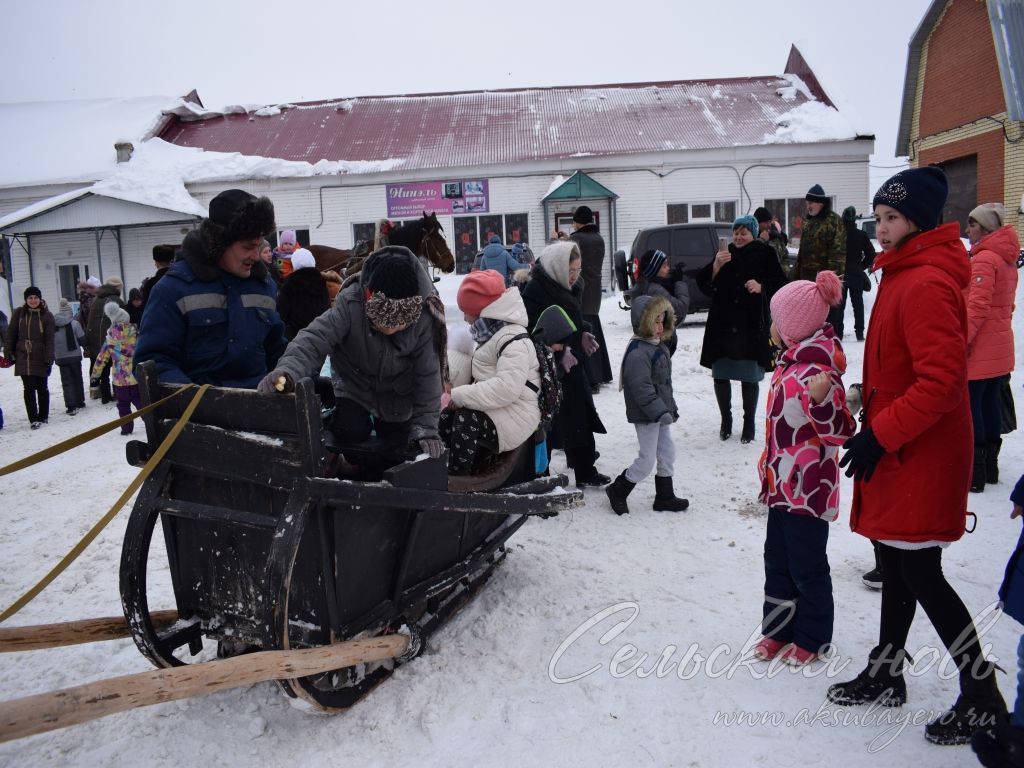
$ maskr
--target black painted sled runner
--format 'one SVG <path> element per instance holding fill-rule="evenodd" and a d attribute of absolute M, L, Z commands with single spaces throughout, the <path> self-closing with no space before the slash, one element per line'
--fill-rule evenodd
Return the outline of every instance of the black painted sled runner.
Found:
<path fill-rule="evenodd" d="M 409 651 L 395 659 L 277 681 L 287 694 L 327 711 L 348 707 L 421 649 L 424 639 L 476 593 L 505 555 L 504 543 L 532 515 L 549 515 L 583 503 L 580 492 L 565 490 L 565 476 L 535 478 L 533 441 L 501 457 L 485 477 L 448 477 L 443 460 L 400 461 L 377 483 L 324 478 L 326 459 L 320 401 L 310 380 L 302 380 L 293 395 L 263 396 L 248 390 L 209 389 L 178 439 L 140 490 L 126 530 L 120 573 L 122 605 L 131 634 L 142 653 L 160 668 L 188 664 L 216 642 L 220 657 L 256 651 L 317 648 L 349 640 L 409 633 Z M 161 528 L 178 617 L 170 626 L 151 615 L 147 590 L 147 564 L 159 561 L 152 534 Z M 147 441 L 128 443 L 129 462 L 141 466 L 162 441 L 189 401 L 177 396 L 144 418 Z M 152 367 L 142 365 L 138 374 L 143 405 L 159 400 L 175 388 L 157 383 Z M 346 446 L 346 453 L 380 452 L 380 445 Z"/>

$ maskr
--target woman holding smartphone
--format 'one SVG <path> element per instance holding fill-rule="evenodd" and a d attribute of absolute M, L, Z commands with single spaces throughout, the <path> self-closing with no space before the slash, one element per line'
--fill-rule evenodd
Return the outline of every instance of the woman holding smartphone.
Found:
<path fill-rule="evenodd" d="M 742 444 L 751 443 L 755 437 L 755 421 L 760 382 L 771 365 L 772 353 L 769 337 L 770 322 L 769 303 L 775 292 L 787 282 L 774 250 L 758 238 L 758 223 L 750 215 L 737 218 L 733 224 L 733 242 L 727 245 L 722 237 L 714 260 L 697 273 L 697 286 L 712 299 L 705 330 L 700 364 L 712 370 L 715 393 L 721 415 L 720 439 L 725 440 L 732 436 L 731 381 L 741 382 L 743 413 Z"/>

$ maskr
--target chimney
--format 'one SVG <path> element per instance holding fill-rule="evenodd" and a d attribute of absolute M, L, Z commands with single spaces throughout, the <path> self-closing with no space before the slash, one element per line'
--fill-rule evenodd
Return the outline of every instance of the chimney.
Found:
<path fill-rule="evenodd" d="M 116 152 L 117 163 L 121 163 L 129 161 L 131 159 L 134 149 L 132 142 L 122 141 L 114 143 L 114 147 Z"/>

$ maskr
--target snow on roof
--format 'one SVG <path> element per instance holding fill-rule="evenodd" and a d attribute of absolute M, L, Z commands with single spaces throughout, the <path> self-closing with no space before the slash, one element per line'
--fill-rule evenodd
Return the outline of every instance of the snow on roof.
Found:
<path fill-rule="evenodd" d="M 0 187 L 28 186 L 55 183 L 89 183 L 109 176 L 117 165 L 114 143 L 127 140 L 136 145 L 164 119 L 162 111 L 181 101 L 165 96 L 42 102 L 0 103 Z"/>
<path fill-rule="evenodd" d="M 847 93 L 839 84 L 850 78 L 840 76 L 840 70 L 851 63 L 837 56 L 836 47 L 829 38 L 800 39 L 793 44 L 799 51 L 821 86 L 840 114 L 846 117 L 847 123 L 856 135 L 871 136 L 875 135 L 875 129 L 863 112 L 857 108 L 853 99 L 854 94 Z M 860 55 L 859 48 L 856 55 Z"/>
<path fill-rule="evenodd" d="M 294 105 L 275 105 L 258 110 L 231 107 L 212 111 L 184 105 L 158 136 L 178 146 L 284 160 L 346 162 L 350 173 L 381 171 L 373 165 L 356 167 L 351 162 L 385 163 L 390 158 L 403 158 L 402 170 L 498 165 L 544 159 L 615 155 L 802 141 L 841 141 L 855 138 L 858 132 L 830 106 L 796 111 L 814 97 L 790 75 L 722 79 L 365 97 Z"/>

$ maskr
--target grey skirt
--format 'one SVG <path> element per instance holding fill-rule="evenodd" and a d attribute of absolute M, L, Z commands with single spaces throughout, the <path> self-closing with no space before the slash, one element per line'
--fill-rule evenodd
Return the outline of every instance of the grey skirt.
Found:
<path fill-rule="evenodd" d="M 732 380 L 747 383 L 758 383 L 762 381 L 766 370 L 753 360 L 740 360 L 723 357 L 715 360 L 712 366 L 712 374 L 714 379 Z"/>

